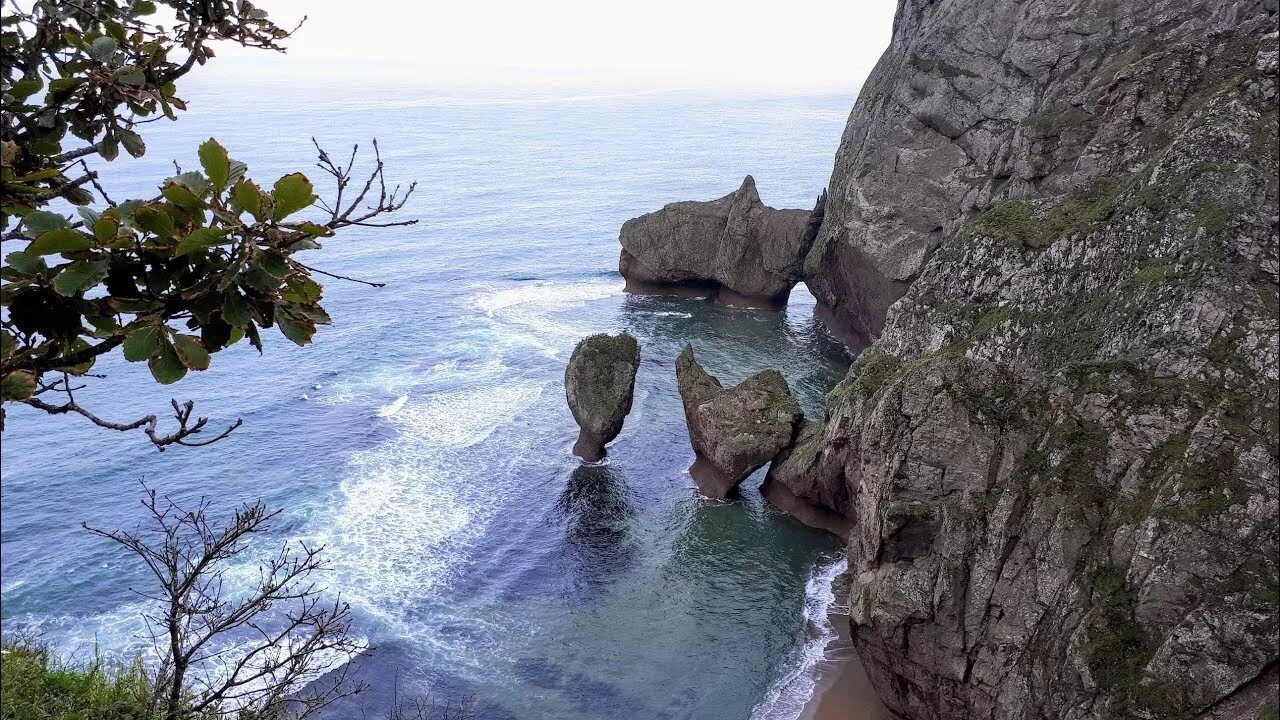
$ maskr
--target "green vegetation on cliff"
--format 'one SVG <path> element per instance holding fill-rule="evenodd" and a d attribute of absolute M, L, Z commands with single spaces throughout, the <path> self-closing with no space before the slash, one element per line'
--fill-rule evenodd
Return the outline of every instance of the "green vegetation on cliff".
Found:
<path fill-rule="evenodd" d="M 0 718 L 5 720 L 150 720 L 156 716 L 151 709 L 152 686 L 140 659 L 128 664 L 112 663 L 98 656 L 82 667 L 65 663 L 52 656 L 48 649 L 36 643 L 9 641 L 0 646 Z"/>

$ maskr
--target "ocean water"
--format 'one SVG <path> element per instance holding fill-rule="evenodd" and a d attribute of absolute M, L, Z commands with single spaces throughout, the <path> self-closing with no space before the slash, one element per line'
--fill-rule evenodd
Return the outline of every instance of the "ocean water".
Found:
<path fill-rule="evenodd" d="M 32 629 L 72 658 L 142 648 L 142 601 L 128 588 L 146 586 L 141 563 L 80 527 L 131 528 L 140 523 L 141 482 L 186 502 L 207 495 L 222 509 L 260 498 L 285 512 L 230 580 L 248 581 L 255 558 L 291 539 L 323 544 L 329 565 L 320 582 L 354 606 L 357 631 L 377 648 L 354 668 L 373 692 L 333 710 L 330 717 L 379 716 L 399 697 L 472 698 L 479 717 L 539 720 L 684 718 L 702 720 L 794 717 L 811 685 L 808 671 L 827 638 L 828 579 L 839 570 L 840 543 L 767 508 L 750 478 L 737 501 L 701 499 L 685 470 L 692 459 L 674 380 L 674 357 L 688 341 L 711 372 L 731 383 L 767 366 L 782 370 L 808 413 L 819 417 L 823 398 L 852 359 L 813 317 L 813 299 L 800 287 L 785 312 L 731 309 L 700 300 L 624 294 L 616 269 L 618 228 L 627 219 L 675 200 L 718 198 L 753 173 L 766 204 L 807 208 L 824 186 L 852 96 L 792 96 L 666 92 L 447 88 L 229 80 L 217 76 L 188 83 L 189 114 L 147 127 L 148 156 L 103 166 L 115 198 L 148 196 L 177 164 L 193 168 L 196 144 L 215 135 L 262 185 L 293 169 L 312 169 L 311 135 L 333 151 L 378 137 L 391 178 L 419 182 L 404 216 L 420 219 L 414 227 L 349 231 L 303 261 L 331 271 L 388 283 L 381 289 L 329 280 L 325 303 L 335 321 L 303 349 L 271 331 L 263 356 L 243 344 L 215 356 L 212 368 L 165 389 L 152 384 L 144 366 L 109 359 L 96 367 L 111 379 L 80 392 L 79 399 L 108 418 L 130 418 L 167 407 L 169 397 L 192 398 L 215 425 L 243 417 L 244 427 L 214 447 L 156 452 L 141 435 L 112 433 L 78 420 L 11 408 L 3 437 L 2 598 L 5 633 Z M 582 465 L 569 452 L 577 431 L 563 398 L 562 371 L 575 342 L 591 332 L 633 332 L 643 345 L 634 408 L 605 465 Z"/>

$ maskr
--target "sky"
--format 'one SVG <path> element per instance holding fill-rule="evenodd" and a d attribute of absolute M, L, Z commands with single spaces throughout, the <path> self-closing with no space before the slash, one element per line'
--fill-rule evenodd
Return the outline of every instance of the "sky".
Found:
<path fill-rule="evenodd" d="M 279 24 L 291 26 L 305 15 L 309 19 L 289 42 L 288 64 L 253 55 L 260 70 L 275 72 L 337 74 L 377 72 L 391 75 L 407 73 L 429 80 L 537 82 L 551 78 L 576 78 L 594 82 L 681 87 L 713 86 L 845 90 L 859 86 L 887 45 L 897 0 L 795 0 L 767 3 L 744 0 L 540 0 L 409 2 L 402 0 L 258 0 Z M 237 58 L 247 51 L 225 47 L 219 55 Z"/>

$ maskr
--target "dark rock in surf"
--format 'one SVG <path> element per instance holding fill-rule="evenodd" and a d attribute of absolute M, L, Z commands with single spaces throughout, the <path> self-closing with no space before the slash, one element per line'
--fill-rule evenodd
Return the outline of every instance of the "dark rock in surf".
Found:
<path fill-rule="evenodd" d="M 769 462 L 791 444 L 798 424 L 803 420 L 803 414 L 781 374 L 775 370 L 764 370 L 727 390 L 699 365 L 690 346 L 686 346 L 677 359 L 676 374 L 691 441 L 697 459 L 689 471 L 704 494 L 719 498 L 725 497 L 753 472 Z"/>
<path fill-rule="evenodd" d="M 580 428 L 579 436 L 573 448 L 573 453 L 588 461 L 598 461 L 605 456 L 605 445 L 619 434 L 632 405 L 635 377 L 639 366 L 640 348 L 635 338 L 625 332 L 616 336 L 601 334 L 592 335 L 579 342 L 572 355 L 565 372 L 565 387 L 568 404 Z"/>
<path fill-rule="evenodd" d="M 765 206 L 760 199 L 752 176 L 747 176 L 739 189 L 717 200 L 677 202 L 624 223 L 619 238 L 622 248 L 618 268 L 632 290 L 642 291 L 676 287 L 703 291 L 729 303 L 778 307 L 784 305 L 790 292 L 801 276 L 803 260 L 821 225 L 821 216 L 813 223 L 813 212 L 800 209 L 779 210 Z"/>

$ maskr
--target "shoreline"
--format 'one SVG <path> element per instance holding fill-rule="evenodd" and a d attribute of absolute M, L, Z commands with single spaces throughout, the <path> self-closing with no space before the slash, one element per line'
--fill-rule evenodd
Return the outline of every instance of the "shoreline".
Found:
<path fill-rule="evenodd" d="M 796 720 L 888 720 L 889 716 L 878 699 L 861 664 L 850 636 L 849 616 L 842 609 L 832 608 L 827 617 L 837 634 L 824 649 L 823 656 L 814 667 L 814 684 L 812 693 Z"/>

